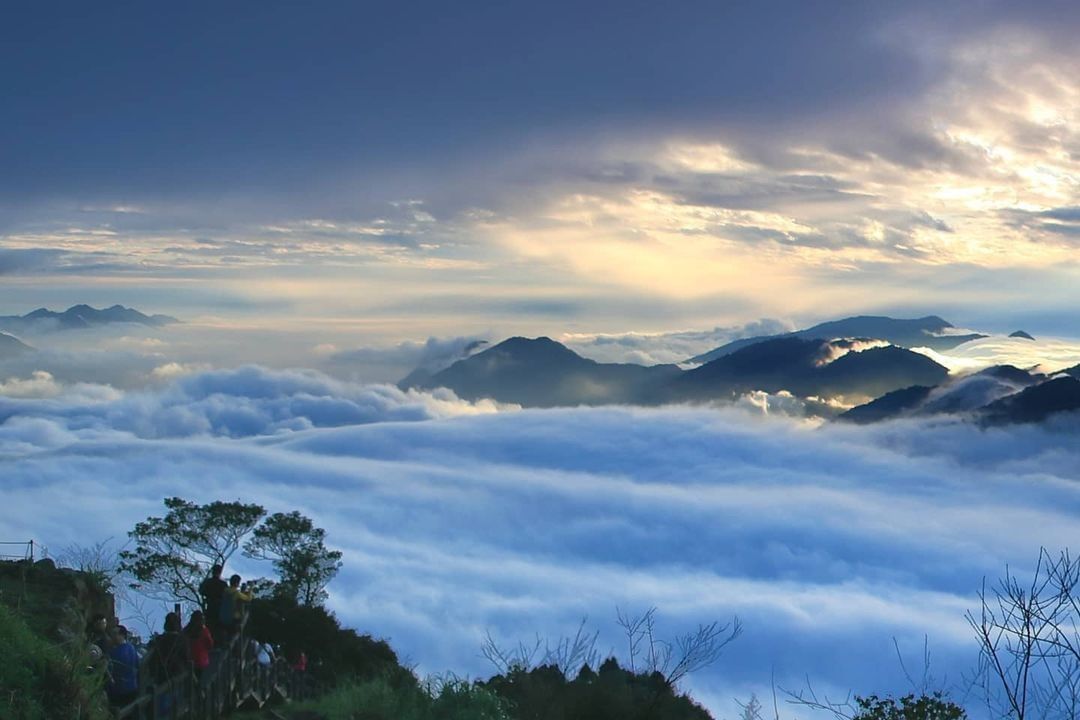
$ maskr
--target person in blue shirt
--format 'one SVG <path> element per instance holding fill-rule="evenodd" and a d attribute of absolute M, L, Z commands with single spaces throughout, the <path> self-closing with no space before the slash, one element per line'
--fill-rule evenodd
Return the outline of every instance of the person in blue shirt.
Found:
<path fill-rule="evenodd" d="M 112 646 L 109 651 L 109 668 L 110 680 L 106 690 L 111 704 L 117 707 L 123 707 L 137 698 L 139 686 L 138 679 L 139 658 L 135 648 L 128 640 L 128 631 L 124 626 L 118 625 L 113 630 Z"/>

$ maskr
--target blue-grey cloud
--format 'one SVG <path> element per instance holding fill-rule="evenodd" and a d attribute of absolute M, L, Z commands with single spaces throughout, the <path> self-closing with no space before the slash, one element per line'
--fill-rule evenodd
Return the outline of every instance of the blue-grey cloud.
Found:
<path fill-rule="evenodd" d="M 19 274 L 42 269 L 53 265 L 62 253 L 51 249 L 0 249 L 0 275 L 6 275 Z"/>
<path fill-rule="evenodd" d="M 641 3 L 615 11 L 601 4 L 587 9 L 567 4 L 539 8 L 523 3 L 450 11 L 436 3 L 360 8 L 343 2 L 318 9 L 234 7 L 214 10 L 215 23 L 206 25 L 207 6 L 162 15 L 137 8 L 89 13 L 46 13 L 26 6 L 7 19 L 8 32 L 37 42 L 4 44 L 3 80 L 26 99 L 5 123 L 5 191 L 51 193 L 92 186 L 138 196 L 142 188 L 208 193 L 243 182 L 284 190 L 301 189 L 300 180 L 322 170 L 365 162 L 377 168 L 392 159 L 445 155 L 516 139 L 533 129 L 573 126 L 605 116 L 631 123 L 666 120 L 686 123 L 674 109 L 691 110 L 693 122 L 724 116 L 745 122 L 759 112 L 804 111 L 867 96 L 880 96 L 922 81 L 902 53 L 879 44 L 855 41 L 888 19 L 855 6 L 823 23 L 818 12 L 795 2 L 767 10 L 694 2 L 672 9 Z M 69 72 L 72 58 L 96 57 L 75 77 Z M 477 112 L 497 104 L 499 112 Z"/>
<path fill-rule="evenodd" d="M 393 374 L 394 380 L 400 380 L 408 373 L 415 371 L 430 373 L 437 372 L 481 349 L 490 341 L 486 336 L 464 336 L 451 338 L 428 338 L 425 342 L 407 341 L 388 347 L 369 347 L 340 350 L 333 348 L 330 355 L 324 360 L 323 365 L 339 374 L 355 378 L 366 377 L 370 378 L 377 368 L 383 368 Z"/>
<path fill-rule="evenodd" d="M 392 638 L 395 647 L 426 671 L 486 672 L 477 644 L 487 629 L 502 641 L 570 632 L 585 613 L 600 631 L 602 651 L 620 645 L 613 608 L 660 607 L 664 633 L 738 613 L 748 630 L 718 666 L 692 680 L 692 691 L 726 715 L 732 698 L 767 687 L 773 667 L 780 685 L 797 686 L 807 672 L 819 688 L 880 692 L 908 689 L 893 656 L 892 637 L 913 654 L 928 634 L 936 673 L 956 682 L 974 659 L 974 641 L 963 619 L 983 576 L 995 577 L 1007 561 L 1020 573 L 1030 567 L 1039 545 L 1066 547 L 1080 529 L 1075 418 L 1056 428 L 981 429 L 956 421 L 900 422 L 865 428 L 817 425 L 732 411 L 670 408 L 528 411 L 428 420 L 422 411 L 370 411 L 362 419 L 414 420 L 291 430 L 347 420 L 363 392 L 305 374 L 243 370 L 193 376 L 167 389 L 98 401 L 123 412 L 88 411 L 89 400 L 25 399 L 0 427 L 4 447 L 5 505 L 0 535 L 35 538 L 56 547 L 120 534 L 174 493 L 200 500 L 240 497 L 311 514 L 345 553 L 346 566 L 332 588 L 331 606 L 351 625 Z M 176 412 L 207 418 L 201 429 L 176 431 Z M 326 392 L 341 395 L 316 402 L 299 399 Z M 232 439 L 261 430 L 274 434 Z"/>
<path fill-rule="evenodd" d="M 29 418 L 56 418 L 74 428 L 125 432 L 140 438 L 164 438 L 202 436 L 251 437 L 308 429 L 386 421 L 416 421 L 462 412 L 493 412 L 498 406 L 491 402 L 468 403 L 457 399 L 451 392 L 440 389 L 430 394 L 399 390 L 390 385 L 361 385 L 343 382 L 311 370 L 271 371 L 255 365 L 224 371 L 210 371 L 187 375 L 158 391 L 129 392 L 117 399 L 107 395 L 78 403 L 53 391 L 47 399 L 0 396 L 0 423 Z M 163 376 L 184 375 L 183 368 L 162 365 Z"/>
<path fill-rule="evenodd" d="M 713 266 L 736 277 L 715 279 L 741 304 L 711 324 L 785 313 L 773 284 L 784 276 L 803 305 L 855 312 L 868 293 L 836 290 L 858 282 L 885 302 L 914 301 L 912 287 L 954 278 L 957 264 L 1055 266 L 1069 257 L 1075 224 L 1067 220 L 1077 140 L 1070 127 L 1075 54 L 1062 28 L 1075 27 L 1075 11 L 1041 5 L 1020 13 L 1002 2 L 981 2 L 978 16 L 938 3 L 839 8 L 827 13 L 787 1 L 767 8 L 690 5 L 580 10 L 557 3 L 542 14 L 525 6 L 455 12 L 420 4 L 407 23 L 393 7 L 359 10 L 341 3 L 320 9 L 216 10 L 213 33 L 184 12 L 165 21 L 135 9 L 119 20 L 107 11 L 81 19 L 78 29 L 24 7 L 7 24 L 37 42 L 0 44 L 12 87 L 49 86 L 1 120 L 7 173 L 0 181 L 0 246 L 59 254 L 48 264 L 20 260 L 22 272 L 84 276 L 86 283 L 160 293 L 163 279 L 191 289 L 259 287 L 270 277 L 308 283 L 289 297 L 308 296 L 317 312 L 334 303 L 374 315 L 457 313 L 477 317 L 500 305 L 504 317 L 585 323 L 598 307 L 643 292 L 666 298 L 706 295 Z M 83 57 L 91 36 L 98 61 L 72 81 L 65 56 Z M 875 263 L 917 275 L 875 286 Z M 1009 210 L 1058 208 L 1016 223 Z M 959 296 L 961 290 L 941 289 L 935 303 Z M 129 42 L 131 37 L 155 37 L 153 47 Z M 364 43 L 368 31 L 393 43 Z M 763 278 L 759 287 L 739 287 L 748 277 Z M 364 28 L 344 38 L 339 27 Z"/>
<path fill-rule="evenodd" d="M 213 8 L 214 24 L 205 23 L 208 5 L 162 15 L 137 8 L 89 13 L 48 13 L 26 6 L 7 17 L 6 32 L 35 42 L 3 43 L 2 78 L 26 100 L 0 123 L 6 143 L 1 186 L 7 198 L 33 198 L 35 206 L 77 196 L 80 210 L 112 219 L 137 217 L 148 201 L 200 202 L 211 215 L 225 188 L 236 211 L 247 204 L 272 215 L 277 204 L 343 211 L 377 185 L 397 194 L 412 183 L 398 171 L 402 164 L 423 164 L 428 177 L 473 163 L 480 166 L 539 135 L 566 137 L 589 127 L 603 132 L 693 134 L 721 127 L 731 135 L 800 128 L 824 114 L 841 118 L 879 108 L 903 108 L 945 73 L 946 63 L 933 50 L 1007 23 L 1058 36 L 1076 19 L 1070 9 L 1038 6 L 1019 14 L 1005 2 L 985 2 L 975 14 L 936 3 L 909 3 L 899 7 L 848 5 L 825 12 L 795 2 L 739 7 L 694 1 L 675 8 L 642 3 L 612 7 L 556 3 L 541 10 L 523 3 L 449 10 L 435 2 L 412 3 L 407 9 L 332 3 L 321 8 Z M 836 149 L 864 158 L 869 152 L 918 167 L 938 161 L 951 150 L 923 132 L 883 132 L 872 149 L 857 140 Z M 92 57 L 76 77 L 69 72 L 73 59 Z M 878 122 L 903 115 L 881 110 Z M 451 190 L 464 199 L 468 183 Z"/>

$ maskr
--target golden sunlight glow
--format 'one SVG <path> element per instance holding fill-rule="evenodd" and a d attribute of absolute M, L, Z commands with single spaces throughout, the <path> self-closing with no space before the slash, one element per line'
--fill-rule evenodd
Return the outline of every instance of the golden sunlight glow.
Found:
<path fill-rule="evenodd" d="M 839 272 L 871 264 L 915 263 L 927 266 L 962 264 L 990 268 L 1041 267 L 1071 263 L 1076 256 L 1072 228 L 1039 214 L 1079 204 L 1080 164 L 1073 154 L 1080 140 L 1080 69 L 1061 59 L 1033 58 L 1031 46 L 995 38 L 1000 47 L 960 48 L 954 54 L 955 73 L 929 95 L 926 116 L 934 118 L 923 130 L 941 150 L 933 162 L 908 163 L 905 158 L 868 153 L 851 156 L 806 141 L 787 150 L 801 165 L 793 172 L 826 179 L 847 194 L 804 200 L 787 188 L 794 169 L 766 167 L 744 158 L 736 147 L 717 142 L 670 140 L 654 147 L 651 163 L 677 179 L 676 187 L 724 188 L 686 197 L 678 190 L 660 189 L 646 181 L 591 193 L 571 192 L 549 203 L 529 219 L 486 219 L 482 230 L 515 253 L 562 262 L 570 269 L 615 282 L 681 297 L 728 291 L 759 296 L 764 288 L 797 288 L 823 268 Z M 761 200 L 739 206 L 737 197 L 745 181 L 760 189 Z"/>
<path fill-rule="evenodd" d="M 565 156 L 508 160 L 507 177 L 521 178 L 493 190 L 479 182 L 475 207 L 411 199 L 385 202 L 363 220 L 300 218 L 223 226 L 217 232 L 124 230 L 113 217 L 91 227 L 23 228 L 3 237 L 3 244 L 39 272 L 82 273 L 90 264 L 106 268 L 85 282 L 189 282 L 226 278 L 248 296 L 314 304 L 373 295 L 372 287 L 391 297 L 496 293 L 498 281 L 513 287 L 505 293 L 641 291 L 683 300 L 707 297 L 737 298 L 745 312 L 797 314 L 804 308 L 863 307 L 873 303 L 927 302 L 921 280 L 957 267 L 980 271 L 1052 269 L 1060 275 L 1076 274 L 1080 227 L 1080 61 L 1053 54 L 1048 44 L 1004 32 L 945 51 L 943 79 L 885 119 L 856 111 L 842 123 L 827 115 L 799 120 L 800 132 L 717 127 L 714 137 L 701 130 L 695 135 L 627 135 L 569 147 L 580 152 L 562 166 Z M 966 300 L 982 292 L 973 281 L 959 292 L 937 282 L 939 296 L 962 292 Z M 109 206 L 110 213 L 153 214 L 133 206 Z"/>
<path fill-rule="evenodd" d="M 662 152 L 659 161 L 664 165 L 670 165 L 697 173 L 743 173 L 755 170 L 759 166 L 738 158 L 733 149 L 719 143 L 702 143 L 672 142 Z"/>

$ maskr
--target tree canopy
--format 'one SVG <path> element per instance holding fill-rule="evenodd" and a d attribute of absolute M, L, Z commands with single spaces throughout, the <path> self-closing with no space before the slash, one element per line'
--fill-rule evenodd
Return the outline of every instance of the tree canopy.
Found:
<path fill-rule="evenodd" d="M 164 499 L 166 513 L 161 517 L 149 517 L 128 533 L 135 546 L 121 552 L 121 570 L 132 575 L 137 590 L 154 597 L 187 601 L 202 606 L 204 601 L 197 589 L 213 565 L 225 565 L 242 546 L 246 557 L 270 561 L 280 578 L 268 588 L 271 594 L 282 594 L 302 604 L 319 605 L 326 597 L 325 588 L 341 567 L 341 553 L 325 548 L 325 531 L 299 512 L 277 513 L 267 517 L 265 507 L 252 503 L 216 501 L 202 505 L 176 497 Z"/>
<path fill-rule="evenodd" d="M 274 513 L 253 531 L 253 536 L 244 544 L 244 554 L 248 557 L 270 561 L 280 577 L 274 592 L 291 598 L 304 605 L 320 605 L 326 598 L 325 587 L 340 569 L 342 552 L 329 550 L 324 546 L 325 531 L 314 526 L 311 520 L 296 511 L 288 513 Z"/>

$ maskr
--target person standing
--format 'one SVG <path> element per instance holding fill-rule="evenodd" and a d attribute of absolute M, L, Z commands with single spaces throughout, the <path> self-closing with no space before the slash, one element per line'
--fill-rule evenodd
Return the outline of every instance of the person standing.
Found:
<path fill-rule="evenodd" d="M 235 574 L 230 577 L 229 585 L 224 594 L 220 609 L 220 620 L 223 628 L 230 637 L 238 631 L 244 615 L 246 604 L 253 600 L 253 595 L 245 591 L 247 586 L 241 586 L 241 575 Z"/>
<path fill-rule="evenodd" d="M 172 681 L 183 677 L 184 672 L 190 673 L 192 666 L 189 646 L 186 639 L 182 634 L 181 620 L 178 614 L 171 612 L 165 616 L 164 632 L 155 638 L 152 644 L 150 657 L 152 677 L 156 683 L 167 687 L 158 696 L 157 715 L 168 716 L 172 712 L 178 690 L 172 686 Z"/>
<path fill-rule="evenodd" d="M 139 659 L 137 651 L 128 640 L 128 630 L 122 624 L 113 628 L 111 647 L 109 651 L 109 670 L 110 680 L 106 690 L 111 704 L 117 708 L 125 706 L 135 700 L 138 694 L 138 671 Z"/>
<path fill-rule="evenodd" d="M 206 625 L 209 627 L 212 637 L 221 637 L 220 626 L 221 607 L 228 584 L 221 578 L 223 567 L 219 564 L 215 564 L 211 569 L 211 573 L 200 583 L 199 592 L 202 598 L 205 611 Z"/>
<path fill-rule="evenodd" d="M 210 629 L 205 622 L 204 612 L 196 610 L 192 614 L 184 633 L 188 641 L 192 664 L 196 677 L 201 680 L 203 674 L 210 664 L 210 654 L 214 646 L 214 639 Z"/>

